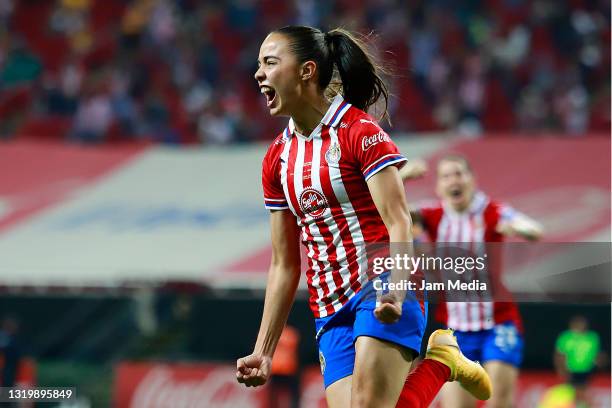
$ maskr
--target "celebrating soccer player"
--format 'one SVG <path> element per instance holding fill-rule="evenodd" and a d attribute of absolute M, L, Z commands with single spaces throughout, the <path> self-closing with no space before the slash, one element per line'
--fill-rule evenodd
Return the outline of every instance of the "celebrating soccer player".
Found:
<path fill-rule="evenodd" d="M 505 236 L 518 236 L 528 240 L 538 240 L 543 231 L 538 223 L 512 208 L 493 200 L 477 189 L 473 172 L 469 163 L 463 156 L 449 155 L 439 161 L 437 167 L 437 193 L 441 201 L 434 206 L 424 206 L 410 212 L 412 217 L 425 230 L 432 242 L 467 243 L 502 242 Z M 458 343 L 467 358 L 482 362 L 492 381 L 493 391 L 489 405 L 493 407 L 512 407 L 514 391 L 523 350 L 522 324 L 516 303 L 508 301 L 448 301 L 439 305 L 437 316 L 440 321 L 455 330 Z M 443 391 L 442 398 L 444 408 L 461 408 L 476 407 L 476 400 L 459 386 L 448 384 Z"/>
<path fill-rule="evenodd" d="M 261 325 L 253 353 L 237 360 L 237 380 L 248 386 L 260 386 L 269 379 L 271 359 L 293 302 L 300 275 L 300 237 L 308 251 L 307 279 L 328 405 L 332 408 L 357 407 L 395 407 L 405 382 L 401 406 L 426 408 L 446 381 L 458 381 L 477 398 L 487 399 L 491 391 L 489 378 L 481 366 L 463 357 L 451 332 L 440 330 L 431 335 L 426 359 L 405 380 L 420 348 L 426 321 L 424 303 L 393 294 L 382 296 L 379 301 L 367 299 L 362 295 L 369 284 L 365 243 L 412 243 L 411 220 L 398 170 L 406 161 L 390 138 L 365 111 L 381 97 L 386 105 L 388 93 L 378 68 L 361 43 L 348 32 L 338 29 L 325 33 L 312 27 L 288 26 L 270 33 L 261 45 L 255 77 L 272 116 L 290 116 L 288 125 L 271 145 L 263 161 L 263 183 L 265 206 L 270 210 L 271 236 L 273 250 Z M 332 100 L 326 96 L 335 91 Z"/>

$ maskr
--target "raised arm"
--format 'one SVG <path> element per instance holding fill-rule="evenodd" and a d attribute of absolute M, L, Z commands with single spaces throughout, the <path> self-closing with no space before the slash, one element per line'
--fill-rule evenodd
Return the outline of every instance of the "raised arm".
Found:
<path fill-rule="evenodd" d="M 253 353 L 237 360 L 237 381 L 248 386 L 261 386 L 269 379 L 272 357 L 292 306 L 299 281 L 300 273 L 299 229 L 294 215 L 288 210 L 271 212 L 270 219 L 272 246 L 272 258 L 269 270 L 262 320 Z"/>
<path fill-rule="evenodd" d="M 507 236 L 517 236 L 530 241 L 535 241 L 541 239 L 543 233 L 543 229 L 541 224 L 529 217 L 521 213 L 517 213 L 507 220 L 502 219 L 498 224 L 496 229 L 500 233 Z"/>
<path fill-rule="evenodd" d="M 402 181 L 418 179 L 424 176 L 428 169 L 427 163 L 425 160 L 418 158 L 408 160 L 403 167 L 398 171 Z"/>

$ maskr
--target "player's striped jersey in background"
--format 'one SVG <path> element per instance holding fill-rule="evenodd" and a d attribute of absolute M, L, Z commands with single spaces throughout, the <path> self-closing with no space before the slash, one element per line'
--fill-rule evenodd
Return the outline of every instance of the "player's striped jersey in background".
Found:
<path fill-rule="evenodd" d="M 441 202 L 428 206 L 421 206 L 419 210 L 424 228 L 432 242 L 455 243 L 464 243 L 461 247 L 476 253 L 484 248 L 483 243 L 503 241 L 503 236 L 495 230 L 501 221 L 508 221 L 517 216 L 517 212 L 512 208 L 492 200 L 482 192 L 477 192 L 467 210 L 463 212 L 458 212 Z M 454 301 L 443 302 L 439 305 L 436 315 L 437 319 L 452 329 L 463 331 L 477 331 L 491 329 L 495 324 L 510 321 L 514 322 L 519 329 L 522 325 L 516 305 L 507 299 L 503 301 L 468 301 L 464 302 Z M 500 272 L 501 262 L 496 262 L 497 264 L 488 268 L 496 273 L 492 276 L 486 276 L 487 270 L 482 272 L 483 276 L 478 275 L 473 277 L 483 282 L 487 282 L 489 287 L 501 284 L 493 280 L 501 279 Z"/>
<path fill-rule="evenodd" d="M 273 210 L 289 209 L 293 212 L 301 229 L 301 238 L 308 250 L 308 263 L 307 280 L 310 293 L 310 305 L 315 317 L 326 317 L 337 311 L 360 290 L 362 285 L 367 279 L 367 257 L 365 251 L 365 243 L 388 242 L 388 233 L 371 197 L 366 181 L 384 168 L 391 165 L 401 166 L 406 161 L 390 138 L 369 115 L 347 103 L 341 96 L 337 96 L 317 127 L 308 138 L 296 132 L 292 119 L 284 131 L 271 145 L 263 161 L 262 181 L 266 208 Z"/>

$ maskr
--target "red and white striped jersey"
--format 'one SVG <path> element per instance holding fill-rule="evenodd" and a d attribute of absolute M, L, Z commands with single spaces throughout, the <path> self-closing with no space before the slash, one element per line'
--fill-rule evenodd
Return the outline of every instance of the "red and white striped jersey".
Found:
<path fill-rule="evenodd" d="M 266 208 L 272 210 L 288 209 L 293 212 L 301 229 L 301 239 L 307 250 L 308 262 L 307 279 L 310 295 L 310 306 L 316 318 L 328 316 L 337 311 L 360 290 L 362 285 L 367 279 L 367 262 L 365 243 L 389 242 L 388 233 L 371 197 L 366 181 L 389 165 L 402 166 L 406 160 L 389 137 L 370 116 L 346 102 L 341 96 L 336 96 L 317 128 L 307 138 L 295 130 L 292 119 L 282 134 L 278 136 L 269 148 L 263 162 L 262 180 Z"/>
<path fill-rule="evenodd" d="M 477 192 L 468 208 L 461 213 L 441 202 L 431 206 L 421 206 L 419 210 L 423 226 L 432 242 L 461 243 L 469 243 L 473 246 L 469 249 L 477 251 L 475 244 L 487 242 L 501 242 L 505 238 L 495 230 L 499 222 L 509 220 L 517 216 L 518 212 L 510 207 L 492 200 L 482 192 Z M 485 302 L 471 301 L 469 302 L 444 302 L 439 305 L 436 315 L 437 319 L 450 328 L 461 331 L 477 331 L 491 329 L 495 324 L 512 321 L 522 330 L 522 324 L 517 307 L 513 302 L 501 301 Z M 499 279 L 499 275 L 494 277 L 488 276 L 477 277 L 480 281 L 489 282 L 493 279 Z"/>

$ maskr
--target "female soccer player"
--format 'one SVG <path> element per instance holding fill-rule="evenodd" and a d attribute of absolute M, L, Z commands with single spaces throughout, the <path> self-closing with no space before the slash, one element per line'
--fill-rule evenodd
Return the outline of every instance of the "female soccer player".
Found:
<path fill-rule="evenodd" d="M 438 331 L 430 337 L 427 357 L 406 381 L 414 358 L 418 353 L 425 327 L 426 313 L 421 302 L 404 299 L 405 294 L 398 291 L 381 296 L 379 301 L 364 299 L 362 288 L 369 286 L 365 243 L 411 243 L 410 227 L 411 221 L 398 170 L 406 160 L 389 137 L 365 111 L 382 96 L 386 105 L 388 92 L 377 68 L 361 43 L 346 31 L 338 29 L 325 33 L 312 27 L 288 26 L 270 33 L 261 45 L 255 77 L 272 116 L 290 116 L 288 127 L 272 143 L 263 161 L 262 175 L 265 205 L 270 211 L 271 235 L 273 250 L 261 325 L 253 353 L 237 360 L 237 380 L 248 386 L 262 386 L 269 377 L 271 359 L 293 302 L 300 275 L 299 237 L 308 249 L 307 278 L 328 405 L 332 407 L 395 407 L 405 382 L 406 391 L 402 407 L 427 407 L 445 381 L 458 381 L 477 397 L 485 400 L 490 394 L 490 381 L 481 366 L 463 357 L 450 331 Z M 327 98 L 336 71 L 342 90 L 331 100 Z"/>
<path fill-rule="evenodd" d="M 493 200 L 477 189 L 475 179 L 469 163 L 463 156 L 449 155 L 439 160 L 437 167 L 437 193 L 441 201 L 433 206 L 423 206 L 411 212 L 413 219 L 422 225 L 432 242 L 465 243 L 501 242 L 507 236 L 518 236 L 528 240 L 538 240 L 542 233 L 542 228 L 537 222 L 508 206 Z M 495 407 L 512 407 L 516 382 L 523 349 L 522 325 L 517 306 L 508 299 L 504 301 L 474 301 L 468 302 L 450 301 L 439 304 L 437 316 L 442 323 L 454 330 L 460 347 L 468 358 L 480 361 L 490 376 L 494 390 L 488 406 Z M 476 400 L 458 386 L 450 384 L 443 389 L 442 400 L 444 408 L 472 408 L 477 406 Z"/>

